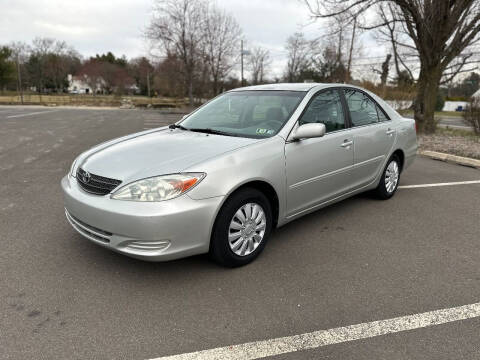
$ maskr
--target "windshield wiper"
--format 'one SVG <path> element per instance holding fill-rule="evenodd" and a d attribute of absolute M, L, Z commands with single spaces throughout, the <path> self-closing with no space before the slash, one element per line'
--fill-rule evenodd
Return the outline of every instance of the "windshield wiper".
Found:
<path fill-rule="evenodd" d="M 191 128 L 187 130 L 189 130 L 193 132 L 200 132 L 210 134 L 222 135 L 227 136 L 238 136 L 238 135 L 222 131 L 209 128 Z"/>
<path fill-rule="evenodd" d="M 175 129 L 177 128 L 188 131 L 189 129 L 181 125 L 177 124 L 171 124 L 167 127 L 169 127 L 169 129 Z"/>
<path fill-rule="evenodd" d="M 186 131 L 199 132 L 210 134 L 220 135 L 229 136 L 238 136 L 238 135 L 218 130 L 216 130 L 209 128 L 187 128 L 179 124 L 172 124 L 168 125 L 169 129 L 181 129 Z"/>

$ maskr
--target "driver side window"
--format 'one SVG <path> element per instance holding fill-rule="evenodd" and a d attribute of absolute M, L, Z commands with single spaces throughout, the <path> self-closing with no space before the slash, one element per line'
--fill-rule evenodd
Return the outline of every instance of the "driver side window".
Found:
<path fill-rule="evenodd" d="M 345 119 L 340 95 L 338 90 L 327 90 L 321 92 L 315 96 L 302 116 L 299 121 L 299 125 L 310 123 L 322 123 L 325 125 L 327 133 L 343 129 L 345 129 Z"/>

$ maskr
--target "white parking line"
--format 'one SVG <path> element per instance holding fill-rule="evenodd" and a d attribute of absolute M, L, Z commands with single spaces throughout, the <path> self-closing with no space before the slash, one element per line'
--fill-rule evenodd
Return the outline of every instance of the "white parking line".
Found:
<path fill-rule="evenodd" d="M 480 303 L 467 305 L 389 319 L 312 332 L 298 335 L 241 344 L 189 353 L 157 358 L 152 360 L 190 360 L 195 359 L 202 360 L 207 359 L 211 360 L 215 359 L 222 360 L 234 359 L 250 360 L 322 347 L 329 345 L 369 338 L 448 323 L 452 322 L 480 317 Z"/>
<path fill-rule="evenodd" d="M 34 115 L 46 113 L 50 113 L 58 111 L 60 111 L 60 109 L 55 110 L 45 111 L 29 113 L 16 115 L 12 115 L 5 117 L 8 118 L 13 118 L 29 116 Z"/>
<path fill-rule="evenodd" d="M 456 182 L 436 183 L 429 184 L 409 185 L 399 186 L 398 188 L 402 189 L 415 188 L 435 187 L 446 186 L 462 185 L 471 184 L 480 184 L 480 180 L 475 180 L 471 181 L 464 181 Z"/>

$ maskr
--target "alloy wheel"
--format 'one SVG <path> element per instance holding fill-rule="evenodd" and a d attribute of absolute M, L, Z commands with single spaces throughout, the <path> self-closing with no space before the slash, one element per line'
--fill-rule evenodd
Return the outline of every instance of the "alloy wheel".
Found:
<path fill-rule="evenodd" d="M 398 163 L 394 160 L 392 160 L 389 164 L 386 170 L 385 175 L 385 187 L 387 192 L 390 193 L 394 192 L 396 188 L 399 178 L 399 168 Z"/>
<path fill-rule="evenodd" d="M 263 207 L 256 203 L 247 203 L 239 208 L 234 215 L 230 223 L 228 233 L 228 243 L 233 253 L 239 256 L 246 256 L 255 251 L 262 241 L 265 233 L 266 225 L 266 216 Z"/>

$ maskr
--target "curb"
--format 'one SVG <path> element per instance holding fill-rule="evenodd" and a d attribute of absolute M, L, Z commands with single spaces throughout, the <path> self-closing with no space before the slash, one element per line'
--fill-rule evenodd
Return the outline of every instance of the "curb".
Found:
<path fill-rule="evenodd" d="M 439 152 L 431 151 L 423 150 L 425 151 L 419 151 L 419 154 L 433 159 L 452 163 L 475 168 L 480 169 L 480 160 L 448 154 Z"/>

